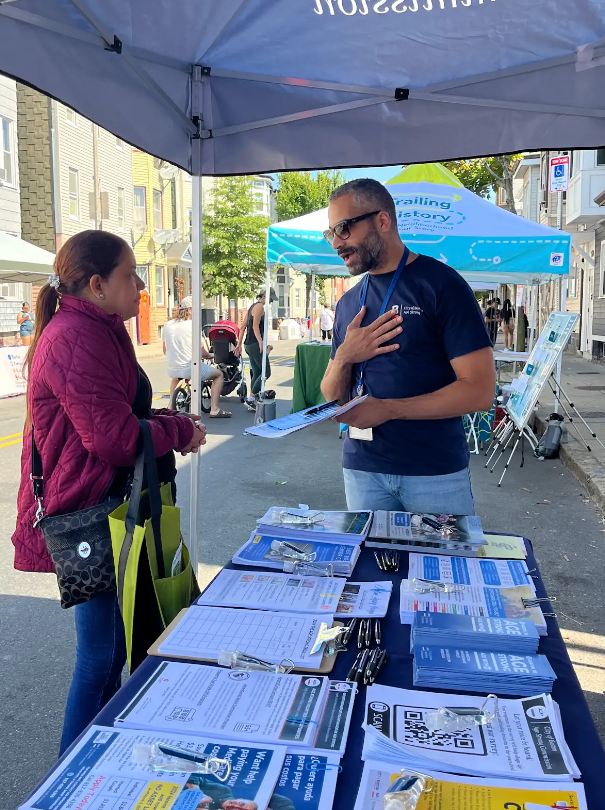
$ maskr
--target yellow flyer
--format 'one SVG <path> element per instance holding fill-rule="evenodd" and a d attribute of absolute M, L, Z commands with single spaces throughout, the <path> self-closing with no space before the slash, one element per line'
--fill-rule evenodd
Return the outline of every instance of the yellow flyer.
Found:
<path fill-rule="evenodd" d="M 515 559 L 524 560 L 526 557 L 526 548 L 522 537 L 514 536 L 491 534 L 484 534 L 488 544 L 478 546 L 477 557 L 481 558 L 502 559 Z"/>
<path fill-rule="evenodd" d="M 576 782 L 544 782 L 523 780 L 480 779 L 433 772 L 427 775 L 432 781 L 431 791 L 422 794 L 416 810 L 548 810 L 553 807 L 559 810 L 587 810 L 583 784 Z M 354 810 L 383 810 L 383 797 L 395 780 L 401 775 L 401 771 L 394 771 L 392 764 L 369 760 L 364 763 L 363 774 Z"/>

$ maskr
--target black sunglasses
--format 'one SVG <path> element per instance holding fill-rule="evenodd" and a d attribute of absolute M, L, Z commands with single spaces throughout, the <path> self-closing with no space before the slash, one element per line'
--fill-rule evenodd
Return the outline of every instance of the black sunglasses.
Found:
<path fill-rule="evenodd" d="M 334 225 L 333 227 L 323 231 L 323 234 L 327 242 L 332 245 L 335 236 L 345 240 L 349 238 L 350 234 L 351 226 L 368 218 L 376 215 L 381 212 L 381 209 L 366 213 L 356 217 L 343 220 Z"/>

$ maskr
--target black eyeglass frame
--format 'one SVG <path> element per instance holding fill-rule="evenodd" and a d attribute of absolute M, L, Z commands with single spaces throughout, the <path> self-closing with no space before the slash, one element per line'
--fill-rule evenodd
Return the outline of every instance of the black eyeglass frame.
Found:
<path fill-rule="evenodd" d="M 376 215 L 380 213 L 384 209 L 380 209 L 351 218 L 342 220 L 334 225 L 334 226 L 323 231 L 323 235 L 327 242 L 332 246 L 335 235 L 344 240 L 349 239 L 351 226 L 357 223 Z M 337 229 L 346 230 L 347 234 L 337 232 Z"/>

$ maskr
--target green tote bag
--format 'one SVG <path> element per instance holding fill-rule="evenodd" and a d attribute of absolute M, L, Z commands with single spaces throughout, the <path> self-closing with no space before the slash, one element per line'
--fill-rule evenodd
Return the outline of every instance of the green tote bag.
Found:
<path fill-rule="evenodd" d="M 182 609 L 189 606 L 200 593 L 180 531 L 180 509 L 173 505 L 170 483 L 160 487 L 153 443 L 149 426 L 145 420 L 139 421 L 143 447 L 137 456 L 130 498 L 109 515 L 109 520 L 116 573 L 118 600 L 124 624 L 129 668 L 132 673 L 146 657 L 148 649 Z M 143 491 L 145 473 L 147 480 L 147 489 Z"/>

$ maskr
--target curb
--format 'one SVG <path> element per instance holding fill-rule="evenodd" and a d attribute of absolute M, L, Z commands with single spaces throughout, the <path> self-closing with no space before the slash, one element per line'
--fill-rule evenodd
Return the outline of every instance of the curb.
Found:
<path fill-rule="evenodd" d="M 585 488 L 587 492 L 601 511 L 605 513 L 605 470 L 595 457 L 581 446 L 574 436 L 569 435 L 569 441 L 560 446 L 559 457 L 563 464 Z M 547 424 L 541 416 L 535 415 L 535 422 L 536 433 L 542 434 L 547 429 Z"/>

